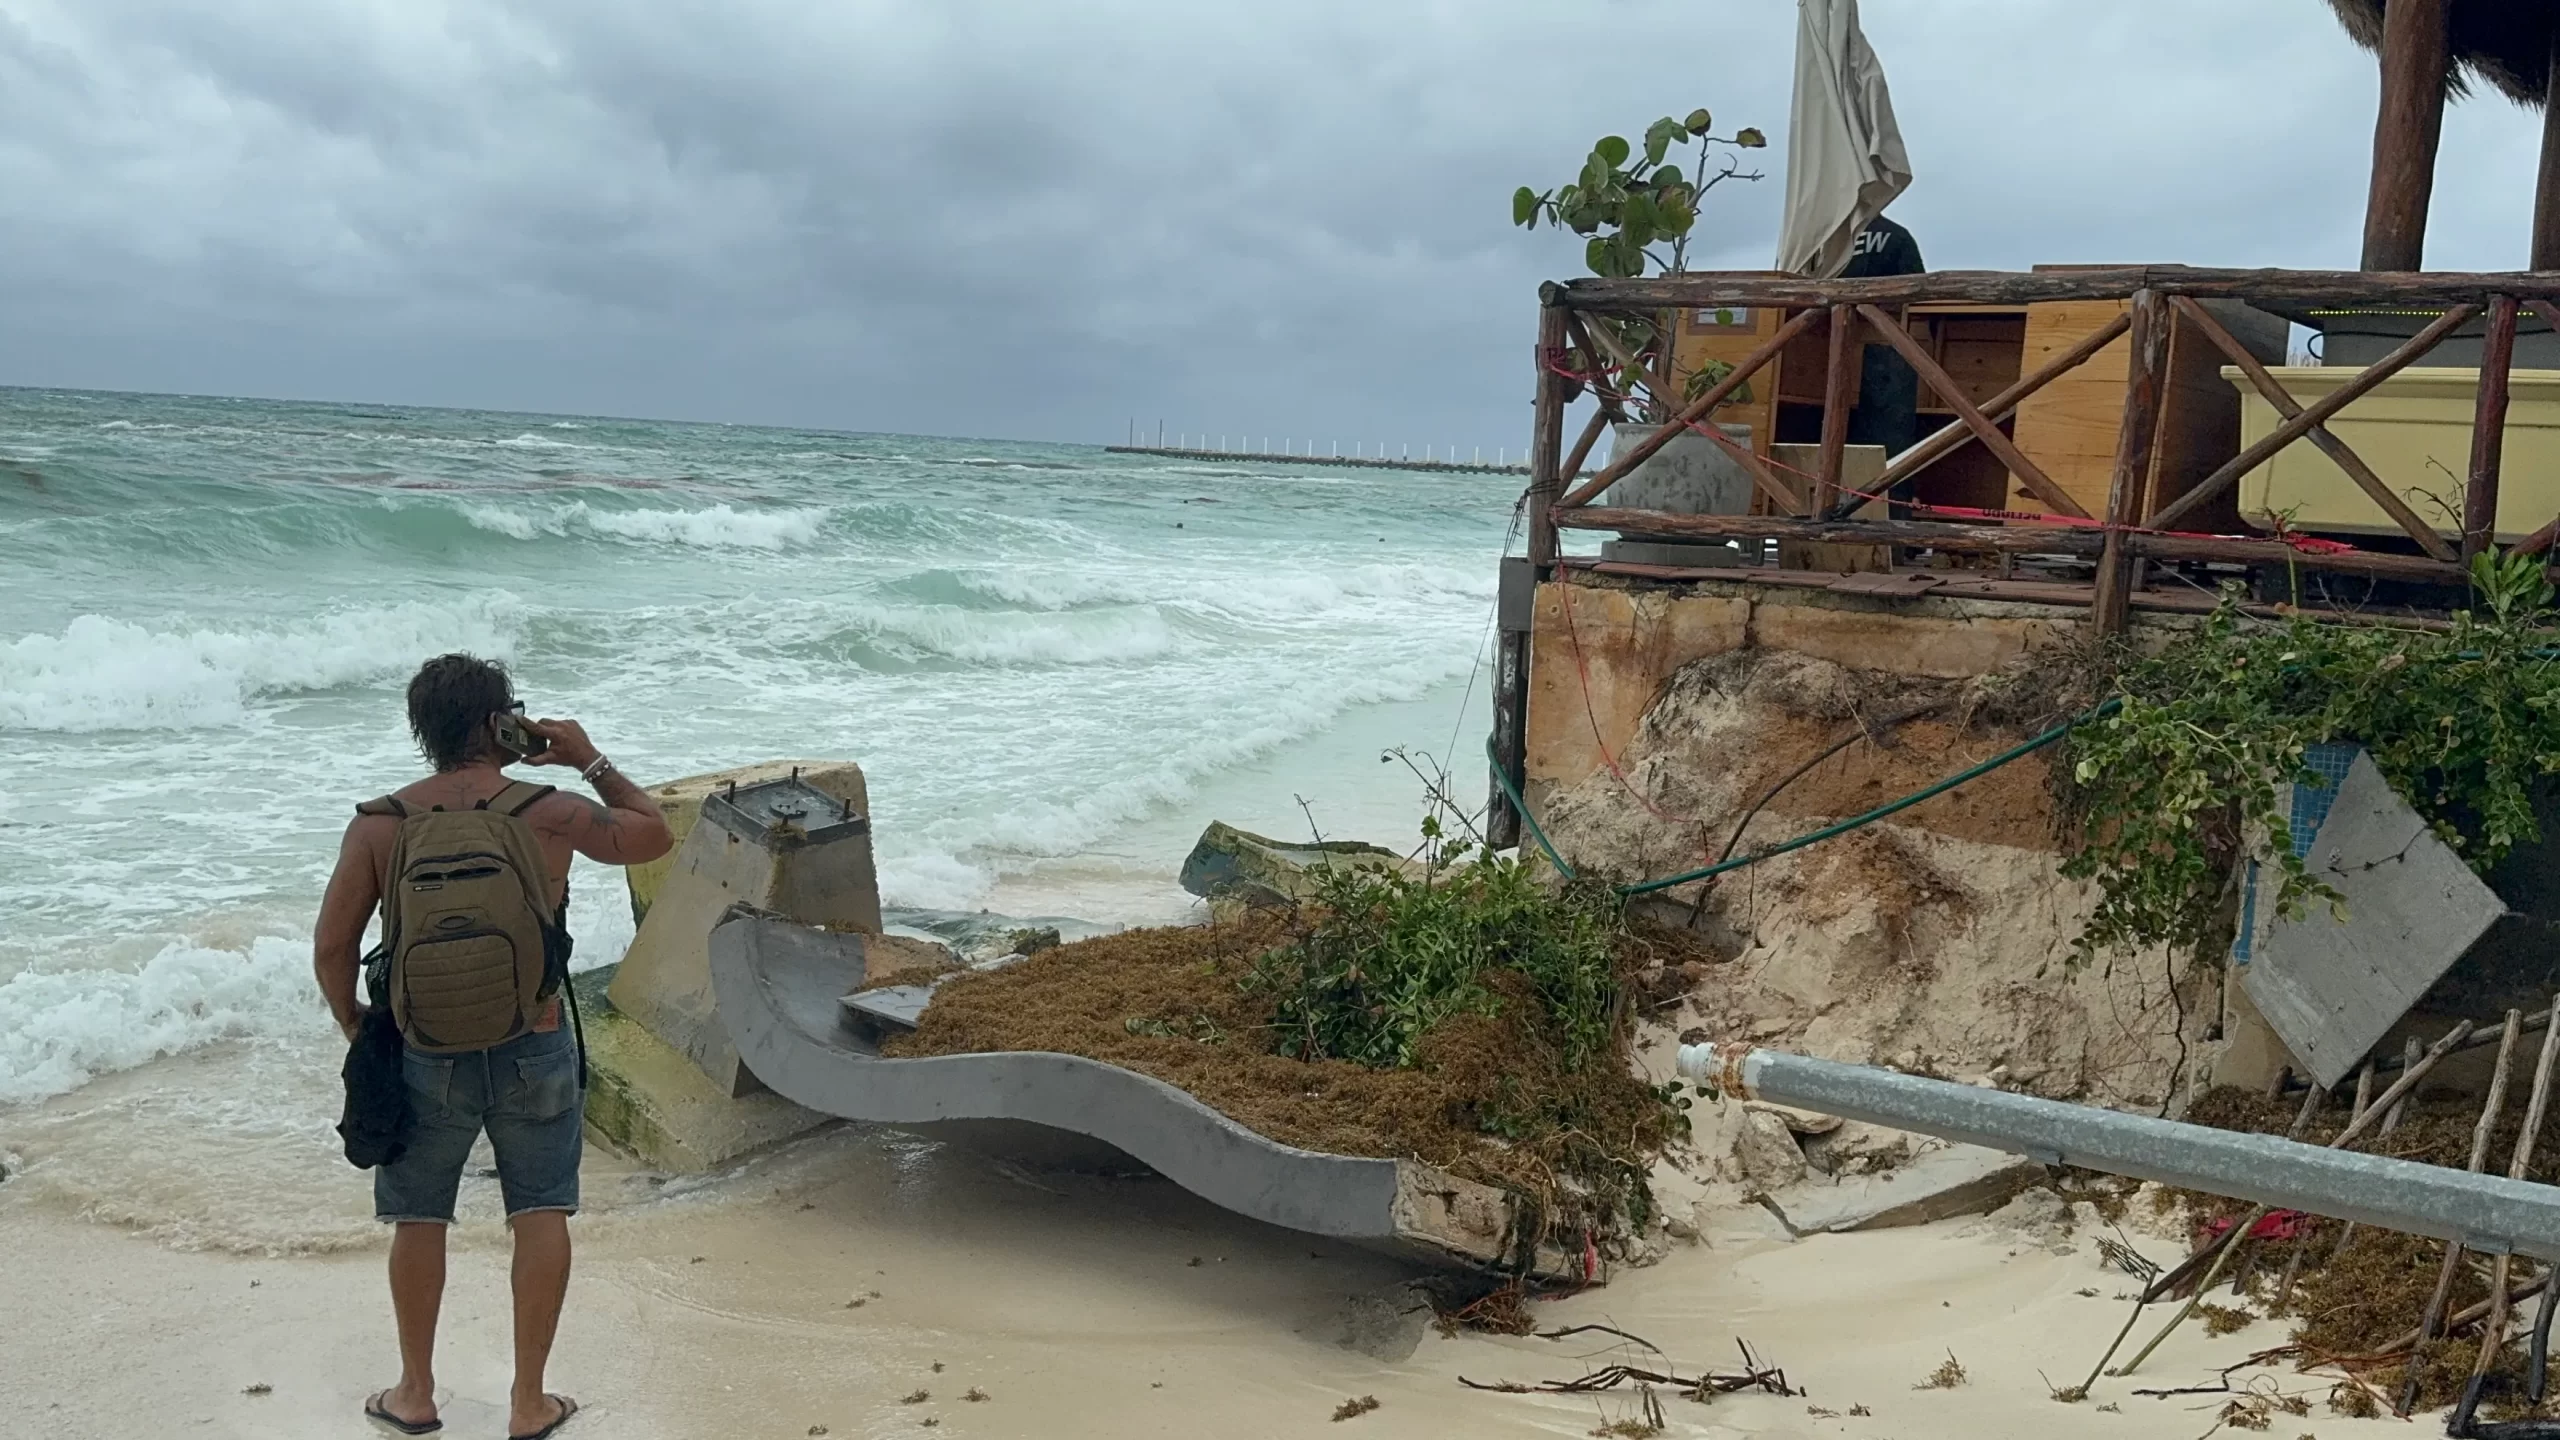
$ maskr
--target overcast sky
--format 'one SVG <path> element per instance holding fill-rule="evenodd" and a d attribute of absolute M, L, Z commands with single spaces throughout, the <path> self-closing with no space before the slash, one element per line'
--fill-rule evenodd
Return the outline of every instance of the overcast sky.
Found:
<path fill-rule="evenodd" d="M 1508 227 L 1509 192 L 1568 179 L 1595 137 L 1699 106 L 1771 134 L 1767 180 L 1713 195 L 1693 266 L 1766 267 L 1774 249 L 1795 19 L 1783 0 L 630 0 L 0 0 L 0 383 L 323 398 L 1086 441 L 1119 440 L 1128 422 L 1216 434 L 1516 447 L 1525 438 L 1535 283 L 1581 272 L 1573 239 Z M 1886 67 L 1919 179 L 1897 209 L 1936 269 L 2099 261 L 2351 267 L 2357 255 L 2376 75 L 2315 0 L 1866 0 L 1865 26 Z M 2525 256 L 2540 121 L 2500 99 L 2476 98 L 2449 118 L 2428 259 L 2437 268 L 2519 268 Z"/>

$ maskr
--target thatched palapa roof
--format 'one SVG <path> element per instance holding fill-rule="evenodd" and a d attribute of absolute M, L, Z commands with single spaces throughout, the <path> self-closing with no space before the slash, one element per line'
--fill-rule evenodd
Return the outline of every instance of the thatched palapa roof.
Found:
<path fill-rule="evenodd" d="M 2552 50 L 2555 29 L 2560 29 L 2560 0 L 2451 0 L 2448 42 L 2453 63 L 2448 76 L 2448 92 L 2457 97 L 2467 93 L 2470 81 L 2481 81 L 2525 106 L 2544 106 L 2552 88 Z M 2379 51 L 2384 27 L 2384 0 L 2328 0 L 2349 35 L 2367 49 Z"/>

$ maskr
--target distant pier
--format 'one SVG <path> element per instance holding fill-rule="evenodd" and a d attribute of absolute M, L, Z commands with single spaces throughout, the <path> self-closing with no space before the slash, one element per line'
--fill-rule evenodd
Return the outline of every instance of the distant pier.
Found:
<path fill-rule="evenodd" d="M 1124 445 L 1104 447 L 1107 453 L 1140 455 L 1203 461 L 1288 464 L 1428 472 L 1527 475 L 1526 465 L 1371 457 L 1322 456 L 1294 453 L 1265 453 L 1224 450 Z"/>

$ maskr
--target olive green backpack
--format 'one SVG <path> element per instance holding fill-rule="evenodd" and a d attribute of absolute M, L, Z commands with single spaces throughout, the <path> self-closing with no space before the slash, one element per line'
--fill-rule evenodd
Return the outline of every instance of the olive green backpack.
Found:
<path fill-rule="evenodd" d="M 420 808 L 391 796 L 358 805 L 359 814 L 397 817 L 401 823 L 390 857 L 380 943 L 366 963 L 375 1004 L 387 1003 L 409 1047 L 427 1054 L 450 1054 L 484 1050 L 528 1033 L 566 981 L 570 949 L 565 913 L 546 915 L 547 863 L 523 811 L 553 792 L 552 787 L 515 782 L 470 809 Z"/>

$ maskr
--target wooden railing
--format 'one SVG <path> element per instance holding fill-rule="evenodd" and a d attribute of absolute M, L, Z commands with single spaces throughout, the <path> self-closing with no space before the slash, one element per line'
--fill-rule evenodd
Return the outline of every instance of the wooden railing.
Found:
<path fill-rule="evenodd" d="M 2459 587 L 2467 559 L 2493 547 L 2510 376 L 2519 311 L 2529 311 L 2560 331 L 2560 273 L 2463 274 L 2215 270 L 2172 266 L 2039 272 L 1961 272 L 1828 282 L 1762 274 L 1698 274 L 1546 284 L 1541 291 L 1537 405 L 1530 458 L 1529 545 L 1539 575 L 1556 565 L 1562 527 L 1672 539 L 1801 541 L 1918 548 L 1961 555 L 2053 555 L 2095 560 L 2089 603 L 2102 630 L 2123 627 L 2139 563 L 2219 560 Z M 2348 406 L 2434 351 L 2448 335 L 2486 316 L 2476 415 L 2455 540 L 2438 533 L 2327 425 Z M 2348 543 L 2178 531 L 2176 527 L 2289 445 L 2314 444 L 2397 526 L 2418 553 Z M 2123 314 L 1977 404 L 1908 328 L 1900 307 L 1937 302 L 2001 303 L 2128 301 Z M 2221 353 L 2278 416 L 2276 428 L 2176 495 L 2153 502 L 2148 485 L 2162 412 L 2165 357 L 2173 325 L 2182 325 Z M 2273 309 L 2402 307 L 2442 312 L 2407 342 L 2306 406 L 2201 301 L 2235 300 Z M 2124 401 L 2104 514 L 2093 515 L 2000 428 L 2022 403 L 2121 339 L 2130 339 Z M 1843 499 L 1843 466 L 1855 369 L 1852 338 L 1862 328 L 1900 354 L 1955 419 L 1891 460 L 1881 477 Z M 1728 440 L 1707 420 L 1793 343 L 1820 331 L 1828 337 L 1817 466 L 1792 478 L 1759 452 Z M 1773 308 L 1786 316 L 1773 334 L 1694 399 L 1678 393 L 1592 317 L 1642 316 L 1715 307 Z M 1595 499 L 1693 426 L 1726 445 L 1765 501 L 1768 514 L 1697 515 L 1593 506 Z M 1963 521 L 1851 518 L 1847 513 L 1975 444 L 1984 447 L 2048 513 Z M 1592 475 L 1582 473 L 1605 427 L 1625 418 L 1636 397 L 1611 391 L 1614 375 L 1642 374 L 1658 411 L 1672 418 Z M 1603 402 L 1568 451 L 1563 437 L 1566 407 L 1588 388 Z M 2529 554 L 2550 549 L 2558 519 L 2510 548 Z"/>

